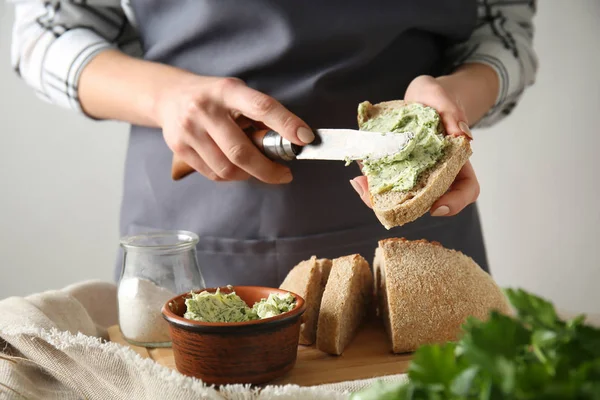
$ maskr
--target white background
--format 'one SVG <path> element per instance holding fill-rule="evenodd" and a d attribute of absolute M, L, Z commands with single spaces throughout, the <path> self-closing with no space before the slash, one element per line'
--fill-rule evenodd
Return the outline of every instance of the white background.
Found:
<path fill-rule="evenodd" d="M 600 2 L 593 0 L 579 1 L 545 0 L 539 2 L 535 44 L 540 60 L 540 68 L 536 85 L 527 91 L 520 105 L 508 119 L 491 129 L 475 132 L 473 161 L 482 185 L 480 204 L 490 261 L 496 280 L 503 286 L 523 287 L 549 298 L 566 310 L 580 312 L 600 312 L 600 142 L 598 123 L 600 110 Z M 9 61 L 12 7 L 2 1 L 0 9 L 0 126 L 2 141 L 0 147 L 0 298 L 57 288 L 88 278 L 111 279 L 118 236 L 118 216 L 127 129 L 125 125 L 108 122 L 93 122 L 38 100 L 12 72 Z"/>

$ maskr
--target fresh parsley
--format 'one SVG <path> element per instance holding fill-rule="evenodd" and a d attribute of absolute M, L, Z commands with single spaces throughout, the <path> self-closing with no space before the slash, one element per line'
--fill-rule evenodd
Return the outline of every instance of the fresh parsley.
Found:
<path fill-rule="evenodd" d="M 541 399 L 545 400 L 584 399 L 600 400 L 600 329 L 584 324 L 585 316 L 579 316 L 567 321 L 561 320 L 550 302 L 520 289 L 508 289 L 504 292 L 517 313 L 514 318 L 493 311 L 485 322 L 470 317 L 463 326 L 463 334 L 458 342 L 422 346 L 415 352 L 408 371 L 408 382 L 390 383 L 380 381 L 366 389 L 351 395 L 351 400 L 413 400 L 463 399 L 494 400 L 513 399 L 518 400 Z"/>

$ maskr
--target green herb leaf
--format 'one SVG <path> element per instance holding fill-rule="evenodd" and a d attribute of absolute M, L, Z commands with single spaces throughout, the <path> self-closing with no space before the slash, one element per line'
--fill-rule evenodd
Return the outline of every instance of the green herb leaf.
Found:
<path fill-rule="evenodd" d="M 479 364 L 491 366 L 496 357 L 503 357 L 507 359 L 512 359 L 523 354 L 526 345 L 530 344 L 531 332 L 516 320 L 492 310 L 488 320 L 484 323 L 478 323 L 470 322 L 470 326 L 463 336 L 462 343 L 463 352 L 466 357 Z"/>
<path fill-rule="evenodd" d="M 423 346 L 416 351 L 409 368 L 408 375 L 410 380 L 416 384 L 425 385 L 433 385 L 437 387 L 442 391 L 449 387 L 451 383 L 461 370 L 458 366 L 454 353 L 456 346 L 453 342 L 442 345 L 429 345 Z"/>
<path fill-rule="evenodd" d="M 559 325 L 563 324 L 559 319 L 556 313 L 555 309 L 551 303 L 541 298 L 527 292 L 521 289 L 506 289 L 504 292 L 513 306 L 516 310 L 521 321 L 532 326 L 534 328 L 545 328 L 552 329 Z"/>
<path fill-rule="evenodd" d="M 389 384 L 373 386 L 362 392 L 372 397 L 352 397 L 361 400 L 379 399 L 396 400 L 435 400 L 439 399 L 462 400 L 478 399 L 483 400 L 556 400 L 563 399 L 600 400 L 600 329 L 585 324 L 585 316 L 580 316 L 568 321 L 561 320 L 550 302 L 521 290 L 507 289 L 506 294 L 517 311 L 516 319 L 496 312 L 491 312 L 485 321 L 469 317 L 463 325 L 463 336 L 457 343 L 422 345 L 415 353 L 408 372 L 409 382 L 394 386 Z"/>
<path fill-rule="evenodd" d="M 450 388 L 452 393 L 457 396 L 466 397 L 470 394 L 472 394 L 476 381 L 477 376 L 481 369 L 477 366 L 471 366 L 463 371 L 455 377 L 451 384 Z"/>

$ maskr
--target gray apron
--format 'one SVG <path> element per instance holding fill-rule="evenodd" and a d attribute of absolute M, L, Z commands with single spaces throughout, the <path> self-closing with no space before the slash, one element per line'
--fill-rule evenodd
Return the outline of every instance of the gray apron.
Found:
<path fill-rule="evenodd" d="M 313 127 L 356 128 L 356 106 L 363 100 L 374 102 L 402 98 L 407 86 L 414 77 L 423 74 L 438 75 L 442 72 L 444 48 L 450 43 L 468 38 L 476 23 L 476 0 L 396 0 L 369 3 L 363 0 L 326 1 L 320 0 L 287 1 L 283 0 L 133 0 L 132 4 L 139 29 L 146 59 L 179 67 L 201 75 L 240 77 L 250 86 L 274 97 Z M 164 141 L 160 130 L 132 126 L 128 148 L 120 226 L 122 236 L 153 229 L 183 229 L 199 234 L 198 260 L 207 285 L 241 284 L 277 286 L 296 263 L 313 255 L 332 258 L 357 252 L 371 261 L 378 240 L 388 237 L 426 238 L 469 254 L 487 271 L 485 250 L 476 206 L 470 206 L 458 216 L 450 218 L 424 217 L 399 229 L 385 230 L 351 187 L 349 180 L 361 174 L 356 165 L 345 167 L 343 162 L 289 162 L 295 180 L 289 185 L 266 185 L 254 179 L 242 182 L 213 182 L 196 173 L 178 182 L 171 181 L 170 174 L 172 154 Z"/>

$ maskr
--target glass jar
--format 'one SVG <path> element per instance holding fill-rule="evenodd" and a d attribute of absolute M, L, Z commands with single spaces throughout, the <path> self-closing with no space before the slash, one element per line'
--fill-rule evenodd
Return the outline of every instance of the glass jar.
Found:
<path fill-rule="evenodd" d="M 161 309 L 170 298 L 182 293 L 205 288 L 205 283 L 197 262 L 196 245 L 199 240 L 195 233 L 184 231 L 156 231 L 122 238 L 120 244 L 123 249 L 123 258 L 121 276 L 118 288 L 119 323 L 122 335 L 129 343 L 144 347 L 169 347 L 171 343 L 167 322 L 162 318 Z"/>

